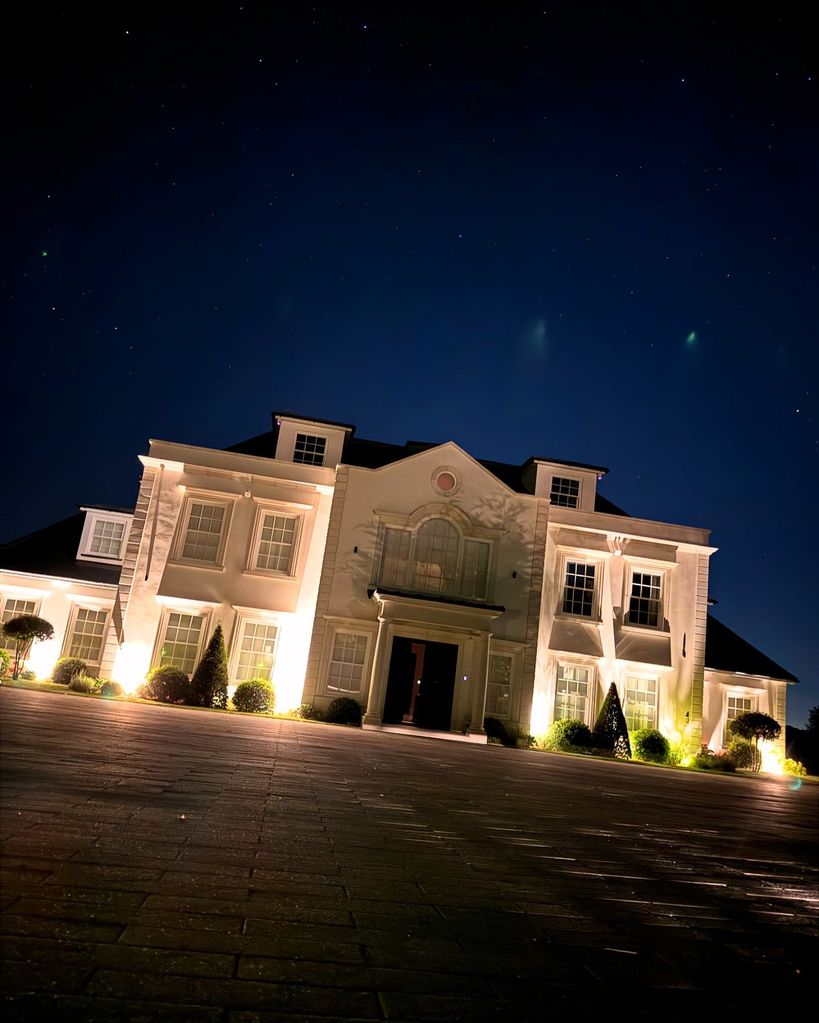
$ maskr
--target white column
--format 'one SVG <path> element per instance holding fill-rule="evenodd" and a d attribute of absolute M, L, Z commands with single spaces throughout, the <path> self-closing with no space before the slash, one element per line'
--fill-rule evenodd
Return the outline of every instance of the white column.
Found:
<path fill-rule="evenodd" d="M 363 720 L 363 724 L 379 726 L 382 722 L 386 683 L 386 663 L 389 644 L 387 623 L 383 617 L 378 618 L 378 628 L 369 687 L 367 706 Z"/>

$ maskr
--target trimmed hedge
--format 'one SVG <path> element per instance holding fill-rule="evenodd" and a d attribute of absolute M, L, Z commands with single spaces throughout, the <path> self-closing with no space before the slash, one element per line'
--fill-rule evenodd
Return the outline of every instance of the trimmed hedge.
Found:
<path fill-rule="evenodd" d="M 52 676 L 52 682 L 56 684 L 68 686 L 74 677 L 81 675 L 85 675 L 89 669 L 87 663 L 80 658 L 74 657 L 62 657 L 56 662 Z"/>
<path fill-rule="evenodd" d="M 591 731 L 585 723 L 578 719 L 560 719 L 553 722 L 542 744 L 544 749 L 552 751 L 573 751 L 579 749 L 585 751 L 594 745 Z"/>
<path fill-rule="evenodd" d="M 102 682 L 100 689 L 101 694 L 107 698 L 123 697 L 125 691 L 123 686 L 119 683 L 110 679 Z"/>
<path fill-rule="evenodd" d="M 486 717 L 484 721 L 484 730 L 489 740 L 493 740 L 507 747 L 530 748 L 534 743 L 534 737 L 524 733 L 518 725 L 514 723 L 505 722 L 493 717 Z"/>
<path fill-rule="evenodd" d="M 188 675 L 180 669 L 167 665 L 153 669 L 147 677 L 146 682 L 138 689 L 137 694 L 140 698 L 161 702 L 180 705 L 196 705 L 196 699 L 194 690 Z"/>
<path fill-rule="evenodd" d="M 273 686 L 268 680 L 259 678 L 241 682 L 237 687 L 233 697 L 233 704 L 237 711 L 257 713 L 266 713 L 272 710 L 275 702 L 275 695 Z"/>
<path fill-rule="evenodd" d="M 352 698 L 346 697 L 340 697 L 333 700 L 327 709 L 324 718 L 327 722 L 360 726 L 362 718 L 362 709 L 360 704 Z"/>
<path fill-rule="evenodd" d="M 664 735 L 657 729 L 644 728 L 636 730 L 631 736 L 633 748 L 633 753 L 636 759 L 652 763 L 666 764 L 669 760 L 670 744 Z"/>

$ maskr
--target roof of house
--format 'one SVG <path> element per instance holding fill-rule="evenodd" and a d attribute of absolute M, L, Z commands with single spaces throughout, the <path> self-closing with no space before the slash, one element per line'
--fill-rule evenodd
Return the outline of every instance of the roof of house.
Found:
<path fill-rule="evenodd" d="M 410 440 L 403 444 L 398 444 L 359 438 L 351 431 L 345 438 L 341 459 L 342 463 L 371 469 L 377 469 L 401 460 L 419 452 L 439 446 L 437 442 Z M 530 458 L 520 465 L 482 459 L 476 459 L 483 467 L 511 489 L 520 493 L 532 493 L 531 487 L 526 482 L 526 470 L 535 459 Z M 224 450 L 233 452 L 271 458 L 275 457 L 278 429 L 274 423 L 273 429 L 257 436 L 230 446 Z M 595 511 L 624 516 L 628 514 L 598 493 L 595 502 Z M 550 459 L 554 464 L 574 465 L 580 468 L 594 468 L 583 464 L 554 459 Z M 312 422 L 323 422 L 314 418 Z"/>
<path fill-rule="evenodd" d="M 85 520 L 85 513 L 81 511 L 65 519 L 19 538 L 0 545 L 0 569 L 81 581 L 114 584 L 118 582 L 121 570 L 120 565 L 110 565 L 81 560 L 76 558 Z"/>
<path fill-rule="evenodd" d="M 797 678 L 790 672 L 772 660 L 710 614 L 707 619 L 705 667 L 709 669 L 764 677 L 793 682 L 798 682 Z"/>

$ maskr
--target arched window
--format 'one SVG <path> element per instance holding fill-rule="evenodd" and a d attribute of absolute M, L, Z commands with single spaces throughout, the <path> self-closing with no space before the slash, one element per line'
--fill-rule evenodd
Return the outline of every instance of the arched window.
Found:
<path fill-rule="evenodd" d="M 381 554 L 377 581 L 383 585 L 392 585 L 420 591 L 438 593 L 477 599 L 486 599 L 491 546 L 487 540 L 464 537 L 456 525 L 441 516 L 425 519 L 414 532 L 407 528 L 385 527 L 382 534 Z"/>

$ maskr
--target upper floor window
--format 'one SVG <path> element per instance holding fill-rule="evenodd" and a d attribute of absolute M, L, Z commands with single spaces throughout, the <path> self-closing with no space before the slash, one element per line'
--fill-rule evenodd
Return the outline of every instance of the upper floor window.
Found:
<path fill-rule="evenodd" d="M 577 508 L 579 503 L 579 492 L 580 484 L 579 480 L 565 477 L 553 476 L 552 480 L 550 496 L 550 503 L 555 505 L 573 508 Z"/>
<path fill-rule="evenodd" d="M 566 562 L 562 604 L 562 613 L 592 618 L 595 611 L 595 588 L 596 564 L 587 562 L 570 560 Z"/>
<path fill-rule="evenodd" d="M 662 621 L 662 576 L 658 574 L 640 571 L 633 571 L 631 577 L 631 583 L 628 608 L 626 616 L 626 624 L 658 628 Z"/>
<path fill-rule="evenodd" d="M 86 516 L 77 557 L 82 560 L 94 560 L 110 563 L 118 563 L 122 562 L 132 516 L 125 514 L 112 513 L 87 509 Z"/>
<path fill-rule="evenodd" d="M 488 590 L 491 544 L 487 541 L 464 537 L 458 528 L 447 519 L 438 517 L 425 520 L 415 532 L 404 528 L 388 527 L 384 529 L 378 582 L 385 585 L 403 586 L 421 591 L 484 599 Z"/>
<path fill-rule="evenodd" d="M 181 559 L 206 565 L 219 565 L 221 558 L 229 510 L 227 504 L 189 497 L 183 510 L 181 537 L 178 555 Z"/>
<path fill-rule="evenodd" d="M 654 678 L 648 678 L 635 676 L 626 676 L 624 681 L 623 700 L 623 712 L 629 732 L 644 728 L 655 728 L 657 721 L 658 689 L 658 680 Z"/>
<path fill-rule="evenodd" d="M 297 432 L 293 457 L 293 462 L 319 466 L 324 466 L 327 438 Z"/>

